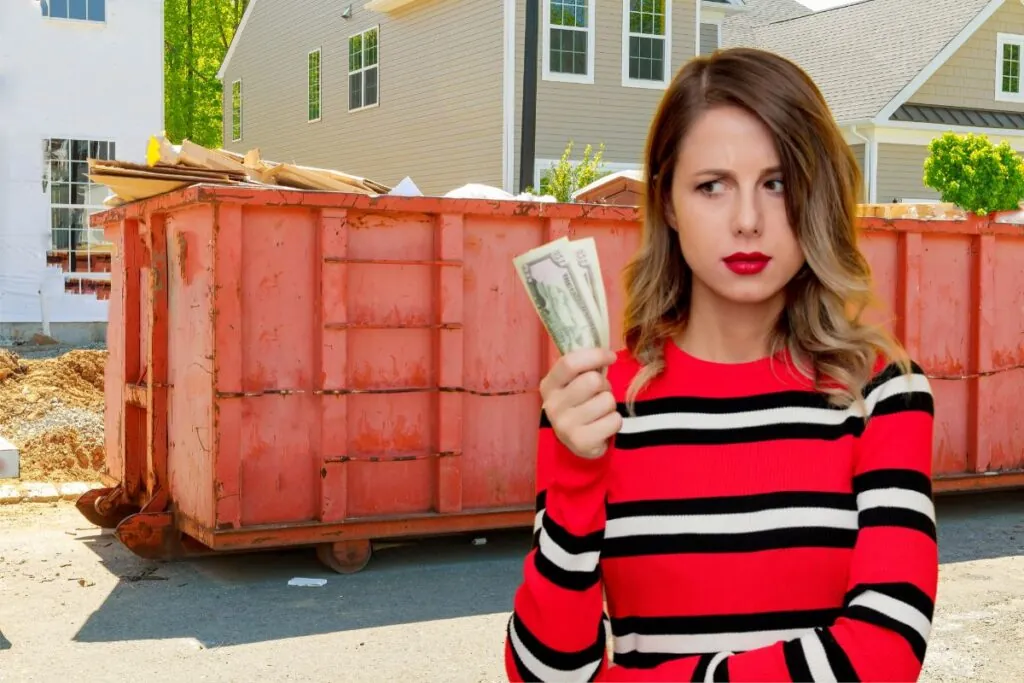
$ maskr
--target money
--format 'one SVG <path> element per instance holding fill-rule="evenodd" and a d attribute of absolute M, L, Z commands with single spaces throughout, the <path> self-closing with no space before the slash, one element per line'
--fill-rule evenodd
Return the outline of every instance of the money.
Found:
<path fill-rule="evenodd" d="M 564 354 L 580 348 L 608 347 L 610 342 L 609 322 L 605 292 L 595 241 L 591 238 L 570 241 L 566 236 L 531 250 L 513 259 L 516 270 L 538 314 L 560 353 Z"/>

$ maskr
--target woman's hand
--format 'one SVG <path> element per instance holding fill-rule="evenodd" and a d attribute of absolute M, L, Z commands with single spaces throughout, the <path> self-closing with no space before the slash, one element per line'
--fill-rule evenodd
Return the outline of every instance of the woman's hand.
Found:
<path fill-rule="evenodd" d="M 578 349 L 561 357 L 539 384 L 543 408 L 559 440 L 576 455 L 588 459 L 599 458 L 606 452 L 610 439 L 622 427 L 622 417 L 617 411 L 616 402 L 603 370 L 616 360 L 616 355 L 608 349 Z"/>

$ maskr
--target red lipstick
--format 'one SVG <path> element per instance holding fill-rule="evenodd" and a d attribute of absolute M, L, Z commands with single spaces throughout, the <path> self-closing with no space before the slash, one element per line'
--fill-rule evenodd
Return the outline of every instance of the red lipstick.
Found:
<path fill-rule="evenodd" d="M 757 274 L 764 270 L 772 258 L 759 252 L 749 253 L 737 252 L 723 259 L 727 267 L 735 273 L 742 275 L 752 275 Z"/>

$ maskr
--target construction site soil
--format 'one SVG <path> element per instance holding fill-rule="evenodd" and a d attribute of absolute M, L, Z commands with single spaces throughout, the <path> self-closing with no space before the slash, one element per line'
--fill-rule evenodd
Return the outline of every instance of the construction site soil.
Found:
<path fill-rule="evenodd" d="M 48 482 L 96 481 L 104 466 L 104 371 L 107 355 L 106 350 L 74 349 L 49 357 L 24 357 L 15 350 L 0 348 L 0 435 L 20 449 L 20 480 Z"/>

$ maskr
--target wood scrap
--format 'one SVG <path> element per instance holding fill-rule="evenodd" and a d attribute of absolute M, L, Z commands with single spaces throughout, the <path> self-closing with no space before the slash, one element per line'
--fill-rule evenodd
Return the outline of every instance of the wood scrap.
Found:
<path fill-rule="evenodd" d="M 106 185 L 114 194 L 114 199 L 109 198 L 103 203 L 109 206 L 141 199 L 201 183 L 227 185 L 265 185 L 306 190 L 341 192 L 371 195 L 389 193 L 391 188 L 371 180 L 336 170 L 263 160 L 259 148 L 250 149 L 245 155 L 221 149 L 210 149 L 187 140 L 175 146 L 162 134 L 150 138 L 147 145 L 145 164 L 114 160 L 89 160 L 89 177 L 95 182 Z"/>

